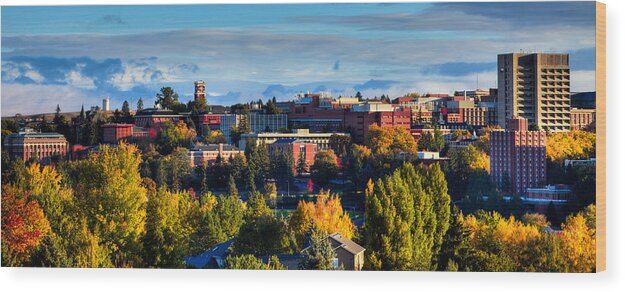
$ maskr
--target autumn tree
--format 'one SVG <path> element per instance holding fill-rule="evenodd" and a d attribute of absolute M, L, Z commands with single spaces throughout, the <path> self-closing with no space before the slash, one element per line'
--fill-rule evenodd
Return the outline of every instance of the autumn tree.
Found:
<path fill-rule="evenodd" d="M 373 154 L 382 154 L 391 153 L 396 154 L 400 152 L 406 152 L 411 153 L 417 151 L 417 146 L 415 141 L 409 131 L 402 127 L 397 126 L 389 127 L 381 127 L 374 124 L 369 127 L 365 140 L 365 145 L 372 150 Z"/>
<path fill-rule="evenodd" d="M 163 154 L 168 154 L 172 152 L 175 148 L 180 147 L 185 147 L 189 146 L 196 137 L 196 133 L 195 129 L 189 128 L 183 121 L 179 121 L 176 123 L 168 122 L 164 124 L 163 128 L 159 131 L 157 139 L 159 147 L 160 152 Z"/>
<path fill-rule="evenodd" d="M 112 263 L 117 267 L 141 265 L 141 239 L 145 231 L 146 204 L 147 200 L 146 191 L 142 184 L 142 179 L 138 171 L 141 158 L 135 145 L 122 143 L 114 148 L 105 145 L 101 146 L 99 154 L 86 160 L 78 161 L 72 166 L 75 177 L 74 186 L 80 206 L 84 211 L 87 218 L 90 230 L 98 230 L 102 241 L 107 243 L 115 252 L 112 256 Z"/>
<path fill-rule="evenodd" d="M 466 194 L 468 186 L 471 180 L 472 175 L 482 172 L 486 174 L 490 173 L 490 158 L 484 153 L 479 151 L 471 145 L 466 148 L 461 149 L 455 148 L 450 150 L 448 153 L 450 160 L 445 170 L 447 177 L 453 177 L 454 179 L 449 181 L 449 192 L 456 198 L 462 198 Z"/>
<path fill-rule="evenodd" d="M 337 232 L 350 240 L 355 236 L 356 228 L 350 218 L 348 213 L 343 210 L 339 196 L 322 190 L 317 197 L 316 202 L 307 202 L 303 200 L 299 202 L 295 211 L 289 215 L 289 227 L 296 239 L 300 248 L 304 242 L 306 233 L 312 225 L 317 230 L 330 234 Z"/>
<path fill-rule="evenodd" d="M 50 225 L 38 203 L 30 198 L 29 193 L 19 193 L 19 191 L 7 185 L 2 185 L 2 211 L 1 221 L 2 255 L 2 266 L 22 266 L 29 265 L 32 253 L 33 253 L 50 230 Z"/>

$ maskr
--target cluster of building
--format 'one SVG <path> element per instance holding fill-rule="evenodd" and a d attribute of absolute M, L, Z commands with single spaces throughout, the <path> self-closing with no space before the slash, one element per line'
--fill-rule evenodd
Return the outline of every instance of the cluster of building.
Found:
<path fill-rule="evenodd" d="M 524 195 L 533 194 L 546 183 L 546 132 L 561 132 L 573 129 L 593 129 L 596 117 L 593 93 L 570 93 L 570 77 L 569 54 L 526 54 L 512 53 L 497 56 L 498 87 L 487 90 L 457 91 L 452 94 L 430 93 L 422 95 L 414 94 L 395 98 L 389 103 L 382 99 L 364 100 L 353 97 L 334 98 L 328 93 L 298 93 L 292 101 L 275 103 L 281 113 L 268 113 L 261 106 L 254 104 L 244 112 L 221 106 L 211 105 L 206 112 L 194 117 L 189 113 L 181 113 L 159 108 L 148 108 L 137 111 L 133 117 L 134 124 L 102 124 L 103 143 L 116 143 L 123 140 L 153 139 L 166 122 L 188 121 L 192 118 L 199 122 L 198 133 L 216 130 L 223 132 L 226 143 L 217 145 L 194 145 L 188 150 L 190 163 L 194 166 L 215 161 L 219 156 L 226 159 L 243 151 L 249 142 L 268 144 L 270 152 L 290 150 L 296 162 L 303 158 L 309 166 L 318 150 L 328 149 L 332 135 L 350 136 L 354 143 L 363 143 L 370 126 L 405 128 L 417 141 L 424 134 L 433 132 L 433 124 L 442 133 L 450 147 L 466 147 L 477 139 L 475 131 L 488 126 L 497 126 L 502 129 L 491 132 L 491 179 L 500 186 L 508 185 L 511 192 Z M 23 132 L 5 138 L 5 146 L 11 154 L 27 159 L 35 157 L 41 160 L 67 155 L 68 149 L 67 141 L 59 134 Z M 234 145 L 232 130 L 237 128 L 245 122 L 251 133 L 240 135 L 239 145 Z M 206 98 L 206 83 L 201 80 L 195 82 L 195 100 Z M 471 137 L 452 141 L 451 134 L 457 129 L 472 130 Z M 108 101 L 105 97 L 102 107 L 109 114 Z M 80 124 L 83 114 L 73 119 L 73 124 Z"/>

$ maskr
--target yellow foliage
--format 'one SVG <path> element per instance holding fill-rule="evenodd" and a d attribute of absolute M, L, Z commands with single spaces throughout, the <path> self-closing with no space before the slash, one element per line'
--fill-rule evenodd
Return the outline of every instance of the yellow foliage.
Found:
<path fill-rule="evenodd" d="M 300 201 L 295 212 L 292 213 L 289 219 L 289 225 L 297 236 L 301 238 L 308 230 L 312 222 L 318 230 L 327 232 L 329 234 L 337 232 L 350 239 L 355 235 L 355 225 L 352 223 L 348 213 L 343 210 L 340 200 L 338 195 L 322 191 L 318 197 L 315 203 L 311 202 Z"/>
<path fill-rule="evenodd" d="M 546 146 L 546 157 L 552 161 L 560 163 L 565 159 L 586 159 L 595 155 L 596 136 L 594 133 L 586 131 L 573 131 L 569 132 L 554 133 L 548 136 Z"/>

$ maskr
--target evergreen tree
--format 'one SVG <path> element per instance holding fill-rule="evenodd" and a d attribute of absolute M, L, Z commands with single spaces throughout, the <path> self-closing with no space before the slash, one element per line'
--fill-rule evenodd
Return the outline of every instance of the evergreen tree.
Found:
<path fill-rule="evenodd" d="M 234 177 L 235 176 L 231 175 L 229 177 L 228 188 L 228 192 L 226 193 L 230 196 L 238 196 L 238 192 Z"/>
<path fill-rule="evenodd" d="M 305 270 L 334 270 L 339 268 L 334 266 L 334 259 L 337 257 L 328 238 L 328 234 L 324 231 L 318 230 L 312 225 L 309 231 L 308 240 L 308 247 L 303 251 L 300 259 L 299 268 Z"/>
<path fill-rule="evenodd" d="M 140 99 L 137 102 L 137 108 L 136 106 L 137 111 L 139 111 L 143 110 L 144 104 L 142 98 L 138 98 Z"/>

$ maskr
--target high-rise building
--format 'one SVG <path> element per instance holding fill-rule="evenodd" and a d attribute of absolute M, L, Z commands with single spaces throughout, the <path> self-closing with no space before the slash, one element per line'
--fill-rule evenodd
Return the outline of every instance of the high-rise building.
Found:
<path fill-rule="evenodd" d="M 491 155 L 490 159 L 491 177 L 492 181 L 501 188 L 506 189 L 516 194 L 525 194 L 528 188 L 534 188 L 546 182 L 546 133 L 543 131 L 528 131 L 528 120 L 521 118 L 514 117 L 508 120 L 505 130 L 492 131 L 490 135 L 490 149 Z"/>
<path fill-rule="evenodd" d="M 194 100 L 197 100 L 198 98 L 202 98 L 206 99 L 206 94 L 205 81 L 201 80 L 197 80 L 195 83 L 195 87 Z"/>
<path fill-rule="evenodd" d="M 498 103 L 497 107 L 498 124 L 504 128 L 507 119 L 516 116 L 526 119 L 530 126 L 535 126 L 542 131 L 559 132 L 570 130 L 570 67 L 568 54 L 550 54 L 536 53 L 530 54 L 513 53 L 498 55 Z"/>

